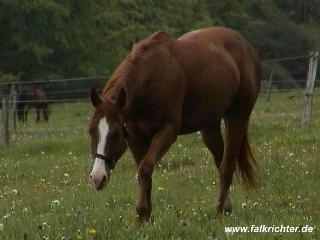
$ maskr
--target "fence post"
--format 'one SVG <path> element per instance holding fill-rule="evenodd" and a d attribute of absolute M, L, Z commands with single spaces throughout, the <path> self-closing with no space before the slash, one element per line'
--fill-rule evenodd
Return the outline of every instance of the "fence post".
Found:
<path fill-rule="evenodd" d="M 17 103 L 17 92 L 15 88 L 14 88 L 12 100 L 12 104 L 13 118 L 13 123 L 14 131 L 16 131 L 16 123 L 17 115 L 16 117 L 17 113 L 16 111 Z"/>
<path fill-rule="evenodd" d="M 9 145 L 9 113 L 8 108 L 9 108 L 7 99 L 4 97 L 2 100 L 2 121 L 3 125 L 2 129 L 3 139 L 6 145 Z"/>
<path fill-rule="evenodd" d="M 307 82 L 305 91 L 304 102 L 302 112 L 302 129 L 310 128 L 311 119 L 312 111 L 312 105 L 313 95 L 317 70 L 318 61 L 319 53 L 317 52 L 311 52 L 310 55 L 309 69 L 308 71 Z"/>
<path fill-rule="evenodd" d="M 272 87 L 273 73 L 272 71 L 269 78 L 268 88 L 267 89 L 266 100 L 269 101 L 270 100 L 270 96 Z"/>
<path fill-rule="evenodd" d="M 16 110 L 15 112 L 16 104 L 16 92 L 15 88 L 16 88 L 14 84 L 11 87 L 8 102 L 9 100 L 8 107 L 9 105 L 9 110 L 10 118 L 10 120 L 12 116 L 13 121 L 13 125 L 15 131 L 16 129 L 16 120 L 15 122 L 16 116 Z"/>

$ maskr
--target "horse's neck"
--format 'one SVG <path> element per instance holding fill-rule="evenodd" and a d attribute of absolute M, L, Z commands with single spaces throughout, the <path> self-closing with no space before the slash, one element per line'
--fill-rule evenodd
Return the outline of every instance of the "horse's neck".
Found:
<path fill-rule="evenodd" d="M 117 89 L 117 84 L 118 86 L 120 82 L 126 68 L 126 61 L 124 61 L 117 67 L 107 82 L 104 88 L 102 93 L 102 97 L 108 96 L 112 90 L 113 92 L 116 87 Z"/>
<path fill-rule="evenodd" d="M 119 87 L 119 80 L 117 79 L 110 79 L 107 83 L 103 91 L 102 95 L 101 95 L 104 100 L 106 100 L 108 97 L 113 96 L 111 97 L 116 97 L 118 94 L 120 85 Z"/>
<path fill-rule="evenodd" d="M 120 64 L 114 72 L 109 80 L 106 85 L 101 96 L 105 99 L 112 95 L 112 97 L 113 97 L 117 98 L 121 91 L 124 90 L 127 96 L 125 97 L 129 98 L 134 91 L 134 88 L 138 87 L 138 81 L 136 81 L 136 78 L 138 69 L 133 66 L 131 62 L 126 59 L 125 61 Z"/>

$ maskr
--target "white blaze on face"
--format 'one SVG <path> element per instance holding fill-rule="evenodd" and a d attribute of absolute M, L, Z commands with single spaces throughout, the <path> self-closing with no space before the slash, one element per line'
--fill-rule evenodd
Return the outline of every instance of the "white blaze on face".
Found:
<path fill-rule="evenodd" d="M 105 177 L 107 182 L 108 181 L 108 177 L 106 169 L 105 161 L 99 158 L 95 158 L 94 163 L 94 165 L 92 171 L 90 175 L 90 180 L 91 184 L 95 187 L 98 188 Z M 100 121 L 98 125 L 98 130 L 99 140 L 98 138 L 97 152 L 98 154 L 105 155 L 106 140 L 108 132 L 109 132 L 109 127 L 106 120 L 106 117 L 100 119 Z"/>
<path fill-rule="evenodd" d="M 98 123 L 99 139 L 97 149 L 97 153 L 103 155 L 105 155 L 104 150 L 105 152 L 106 141 L 106 137 L 109 131 L 109 127 L 106 120 L 106 117 L 102 118 L 101 117 L 99 124 Z"/>

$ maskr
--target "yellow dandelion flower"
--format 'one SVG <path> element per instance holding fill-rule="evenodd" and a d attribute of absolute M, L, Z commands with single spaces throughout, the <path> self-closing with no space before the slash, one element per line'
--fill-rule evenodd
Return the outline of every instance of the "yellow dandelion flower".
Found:
<path fill-rule="evenodd" d="M 77 235 L 76 239 L 80 240 L 84 238 L 80 235 Z"/>
<path fill-rule="evenodd" d="M 76 239 L 80 240 L 83 239 L 82 234 L 81 236 L 81 231 L 79 228 L 76 236 Z"/>
<path fill-rule="evenodd" d="M 96 236 L 97 232 L 96 229 L 95 229 L 91 227 L 89 227 L 88 229 L 87 227 L 87 232 L 89 235 Z"/>

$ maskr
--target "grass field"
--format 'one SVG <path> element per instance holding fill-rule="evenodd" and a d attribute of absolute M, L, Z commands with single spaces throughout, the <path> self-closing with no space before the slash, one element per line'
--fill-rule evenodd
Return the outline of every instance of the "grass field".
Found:
<path fill-rule="evenodd" d="M 104 191 L 95 191 L 88 185 L 88 175 L 91 170 L 92 162 L 89 153 L 89 140 L 86 130 L 91 106 L 87 103 L 75 103 L 52 105 L 51 119 L 48 124 L 30 122 L 25 126 L 18 125 L 17 132 L 12 135 L 10 147 L 0 146 L 0 239 L 172 239 L 320 239 L 320 203 L 319 199 L 320 171 L 320 115 L 315 115 L 312 120 L 312 130 L 301 132 L 299 112 L 302 101 L 301 97 L 287 98 L 295 93 L 273 95 L 269 104 L 261 96 L 252 117 L 250 128 L 251 142 L 260 167 L 258 171 L 261 184 L 257 190 L 246 191 L 236 179 L 231 189 L 234 206 L 233 213 L 220 219 L 208 219 L 207 215 L 213 211 L 218 191 L 217 172 L 211 156 L 203 145 L 199 133 L 180 137 L 161 161 L 153 175 L 153 212 L 154 222 L 141 227 L 136 227 L 134 209 L 137 190 L 136 170 L 131 156 L 129 152 L 119 161 L 108 185 Z M 313 233 L 225 233 L 225 226 L 249 226 L 254 225 L 281 226 L 301 227 L 307 225 L 313 227 Z M 314 99 L 315 112 L 320 111 L 320 96 Z"/>

